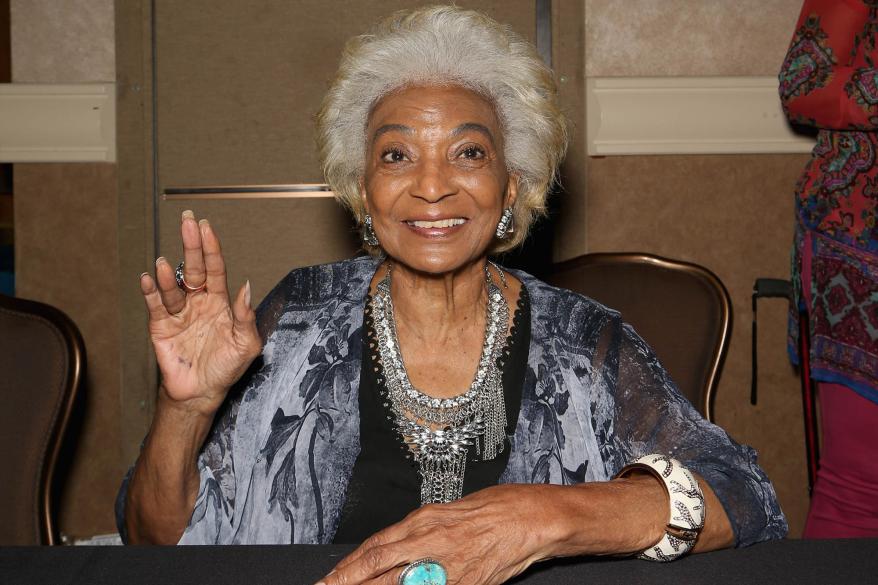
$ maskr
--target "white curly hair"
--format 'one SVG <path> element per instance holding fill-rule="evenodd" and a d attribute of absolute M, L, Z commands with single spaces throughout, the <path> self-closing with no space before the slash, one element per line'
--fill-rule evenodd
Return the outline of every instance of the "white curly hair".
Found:
<path fill-rule="evenodd" d="M 433 6 L 397 12 L 382 22 L 370 33 L 352 38 L 345 47 L 338 71 L 317 115 L 317 145 L 325 176 L 339 201 L 351 210 L 360 225 L 364 221 L 365 211 L 359 188 L 364 173 L 367 142 L 365 133 L 371 111 L 383 96 L 406 86 L 457 85 L 480 94 L 494 105 L 504 137 L 504 153 L 508 171 L 517 178 L 518 196 L 513 207 L 515 230 L 508 239 L 495 240 L 489 252 L 496 253 L 512 249 L 524 241 L 534 220 L 545 212 L 547 194 L 554 181 L 567 147 L 567 125 L 557 103 L 557 89 L 552 72 L 541 60 L 533 45 L 512 30 L 481 13 L 452 6 Z M 366 246 L 371 253 L 379 252 Z"/>

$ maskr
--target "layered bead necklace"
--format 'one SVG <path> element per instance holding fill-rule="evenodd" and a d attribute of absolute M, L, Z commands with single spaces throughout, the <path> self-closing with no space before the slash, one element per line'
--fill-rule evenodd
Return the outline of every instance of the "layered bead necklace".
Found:
<path fill-rule="evenodd" d="M 421 479 L 421 504 L 449 502 L 461 498 L 468 446 L 474 444 L 476 452 L 485 461 L 494 459 L 504 449 L 506 414 L 499 360 L 505 347 L 509 315 L 508 305 L 499 287 L 495 285 L 486 263 L 485 274 L 488 299 L 485 334 L 477 372 L 468 390 L 464 393 L 451 398 L 433 398 L 411 385 L 400 351 L 391 293 L 392 264 L 377 286 L 371 305 L 390 406 L 395 424 L 418 465 Z M 494 265 L 504 286 L 508 286 L 501 270 Z"/>

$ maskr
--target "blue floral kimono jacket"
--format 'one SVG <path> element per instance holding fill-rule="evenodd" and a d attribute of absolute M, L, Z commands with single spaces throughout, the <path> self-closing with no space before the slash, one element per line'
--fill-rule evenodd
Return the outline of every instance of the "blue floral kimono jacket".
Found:
<path fill-rule="evenodd" d="M 201 484 L 191 519 L 180 544 L 329 543 L 333 541 L 359 447 L 358 391 L 361 360 L 364 305 L 377 260 L 361 257 L 332 264 L 294 270 L 270 293 L 257 310 L 259 327 L 265 342 L 263 353 L 226 401 L 199 457 Z M 732 440 L 722 429 L 707 422 L 679 392 L 648 346 L 614 312 L 583 296 L 550 286 L 524 273 L 515 273 L 530 293 L 532 333 L 518 422 L 511 440 L 510 458 L 500 482 L 569 484 L 609 480 L 625 464 L 647 453 L 669 454 L 703 477 L 715 491 L 730 519 L 738 547 L 784 536 L 788 529 L 771 484 L 757 464 L 755 451 Z M 117 516 L 123 537 L 125 484 L 117 502 Z"/>

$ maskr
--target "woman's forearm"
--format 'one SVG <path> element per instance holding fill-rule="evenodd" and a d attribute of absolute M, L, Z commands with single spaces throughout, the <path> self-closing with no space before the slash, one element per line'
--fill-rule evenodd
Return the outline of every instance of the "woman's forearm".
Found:
<path fill-rule="evenodd" d="M 705 501 L 705 523 L 692 552 L 706 552 L 730 547 L 735 544 L 734 533 L 729 519 L 721 503 L 712 489 L 704 479 L 695 474 L 703 493 Z"/>
<path fill-rule="evenodd" d="M 375 534 L 336 566 L 334 571 L 321 581 L 327 585 L 338 585 L 396 581 L 400 568 L 415 559 L 428 557 L 438 559 L 450 576 L 466 575 L 474 583 L 502 583 L 526 570 L 533 563 L 550 558 L 597 555 L 631 555 L 651 547 L 664 537 L 670 514 L 670 504 L 665 488 L 654 476 L 636 471 L 629 476 L 611 481 L 584 483 L 572 486 L 517 484 L 502 484 L 477 491 L 451 503 L 423 506 L 396 523 Z M 707 507 L 705 528 L 700 536 L 698 550 L 710 550 L 732 544 L 732 533 L 724 512 L 709 486 L 702 482 Z"/>
<path fill-rule="evenodd" d="M 668 496 L 659 480 L 648 473 L 637 474 L 607 482 L 586 483 L 571 487 L 563 492 L 552 507 L 553 523 L 547 523 L 550 556 L 609 555 L 633 554 L 654 546 L 664 535 L 670 512 Z M 698 478 L 704 494 L 706 507 L 705 524 L 694 550 L 702 552 L 727 547 L 733 543 L 733 533 L 724 509 L 707 483 Z"/>
<path fill-rule="evenodd" d="M 186 407 L 169 399 L 161 388 L 156 411 L 150 431 L 137 462 L 128 487 L 125 518 L 129 544 L 177 544 L 189 521 L 197 495 L 200 481 L 197 465 L 198 454 L 211 426 L 213 417 Z"/>

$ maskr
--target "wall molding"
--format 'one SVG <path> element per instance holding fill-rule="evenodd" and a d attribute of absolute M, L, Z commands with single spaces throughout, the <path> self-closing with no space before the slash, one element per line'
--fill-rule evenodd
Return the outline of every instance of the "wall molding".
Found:
<path fill-rule="evenodd" d="M 589 156 L 671 154 L 801 153 L 811 152 L 815 139 L 794 132 L 787 122 L 778 98 L 776 77 L 692 77 L 586 78 L 587 146 Z"/>
<path fill-rule="evenodd" d="M 115 84 L 14 84 L 0 84 L 0 162 L 116 162 L 116 109 Z"/>
<path fill-rule="evenodd" d="M 796 134 L 787 123 L 778 99 L 776 77 L 696 77 L 590 78 L 586 79 L 587 117 L 587 147 L 589 156 L 671 154 L 806 153 L 813 148 L 813 138 Z M 116 156 L 115 84 L 0 84 L 0 162 L 115 162 Z"/>

